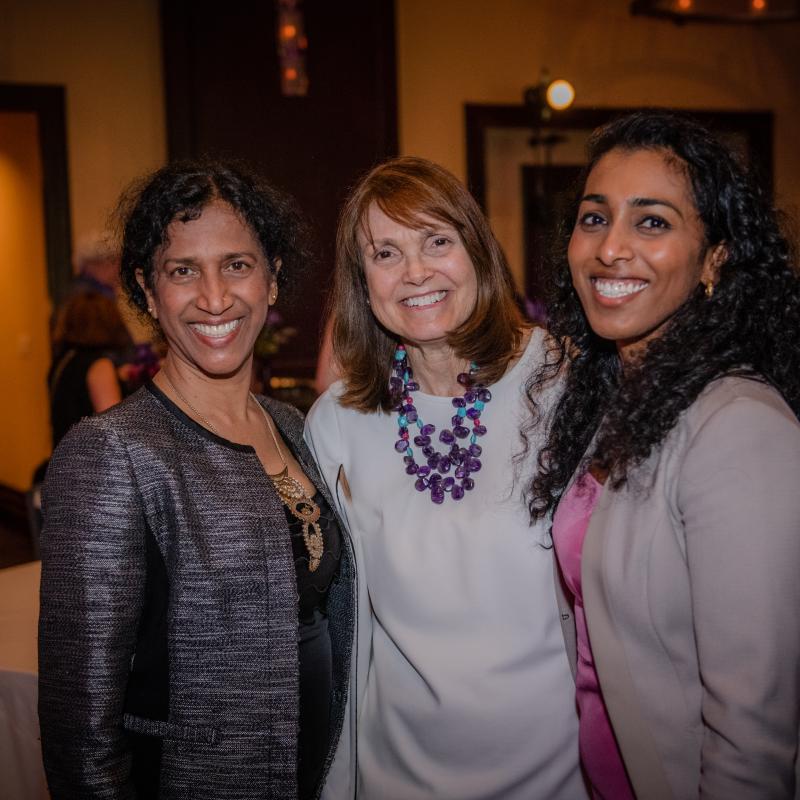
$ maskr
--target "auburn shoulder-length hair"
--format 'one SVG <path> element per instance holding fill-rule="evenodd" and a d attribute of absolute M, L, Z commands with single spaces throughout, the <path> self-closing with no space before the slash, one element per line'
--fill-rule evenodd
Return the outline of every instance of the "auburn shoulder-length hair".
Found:
<path fill-rule="evenodd" d="M 392 409 L 389 382 L 393 353 L 399 341 L 398 337 L 379 323 L 370 309 L 364 269 L 363 242 L 372 240 L 367 221 L 368 210 L 373 203 L 391 219 L 409 228 L 423 228 L 425 218 L 433 218 L 455 228 L 473 264 L 477 280 L 477 299 L 471 314 L 461 326 L 449 333 L 448 342 L 457 356 L 479 366 L 479 381 L 488 385 L 502 377 L 519 348 L 525 323 L 515 301 L 513 283 L 506 259 L 479 206 L 466 189 L 450 172 L 427 160 L 415 157 L 401 157 L 382 163 L 365 175 L 352 191 L 341 213 L 336 241 L 336 263 L 330 310 L 333 320 L 333 353 L 342 372 L 345 390 L 339 400 L 341 404 L 366 412 Z"/>
<path fill-rule="evenodd" d="M 91 290 L 84 290 L 73 293 L 57 311 L 52 337 L 57 351 L 74 347 L 121 349 L 131 346 L 132 340 L 115 301 L 99 292 Z"/>

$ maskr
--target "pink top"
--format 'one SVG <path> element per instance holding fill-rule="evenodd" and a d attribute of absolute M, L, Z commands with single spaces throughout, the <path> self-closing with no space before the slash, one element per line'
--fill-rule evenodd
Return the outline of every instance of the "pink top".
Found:
<path fill-rule="evenodd" d="M 604 487 L 588 472 L 571 486 L 559 504 L 553 522 L 553 539 L 559 565 L 567 587 L 574 597 L 574 608 L 577 637 L 576 699 L 579 713 L 579 745 L 581 761 L 592 787 L 594 800 L 634 800 L 635 796 L 630 785 L 605 706 L 594 665 L 584 610 L 581 579 L 581 562 L 583 543 L 592 513 Z"/>

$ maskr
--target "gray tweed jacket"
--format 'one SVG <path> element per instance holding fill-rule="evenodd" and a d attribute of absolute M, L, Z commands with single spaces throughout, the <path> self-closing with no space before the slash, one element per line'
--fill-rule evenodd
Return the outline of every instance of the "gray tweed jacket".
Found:
<path fill-rule="evenodd" d="M 154 387 L 145 387 L 110 411 L 77 424 L 58 447 L 49 466 L 43 497 L 39 712 L 45 765 L 53 798 L 136 798 L 131 741 L 143 736 L 159 750 L 158 797 L 203 800 L 295 797 L 298 704 L 297 595 L 295 571 L 283 508 L 253 449 L 215 436 L 191 420 Z M 354 623 L 353 566 L 347 541 L 343 539 L 340 573 L 331 588 L 328 609 L 334 664 L 329 765 L 342 725 Z M 327 498 L 327 491 L 302 440 L 302 415 L 286 405 L 260 398 L 308 475 Z M 137 653 L 143 630 L 163 632 L 164 687 L 147 687 L 158 671 L 158 655 Z M 166 601 L 153 600 L 154 573 L 165 575 Z"/>

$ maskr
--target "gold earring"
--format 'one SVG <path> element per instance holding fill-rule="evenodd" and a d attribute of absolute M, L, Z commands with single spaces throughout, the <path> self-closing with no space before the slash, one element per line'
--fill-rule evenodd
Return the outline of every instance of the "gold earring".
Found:
<path fill-rule="evenodd" d="M 706 298 L 711 298 L 714 293 L 714 284 L 710 279 L 705 285 L 705 292 Z"/>

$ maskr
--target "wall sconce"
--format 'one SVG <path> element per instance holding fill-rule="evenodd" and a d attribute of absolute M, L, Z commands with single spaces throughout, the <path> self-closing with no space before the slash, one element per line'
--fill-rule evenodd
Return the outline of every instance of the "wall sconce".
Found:
<path fill-rule="evenodd" d="M 800 19 L 800 0 L 632 0 L 630 7 L 630 14 L 670 19 L 678 23 L 694 21 L 700 22 L 735 23 L 758 23 L 784 21 Z"/>
<path fill-rule="evenodd" d="M 535 86 L 526 88 L 523 93 L 523 99 L 525 104 L 531 111 L 535 119 L 535 126 L 550 120 L 554 111 L 563 111 L 570 107 L 574 101 L 575 95 L 575 90 L 571 83 L 564 79 L 551 80 L 547 68 L 542 68 L 539 83 Z"/>

